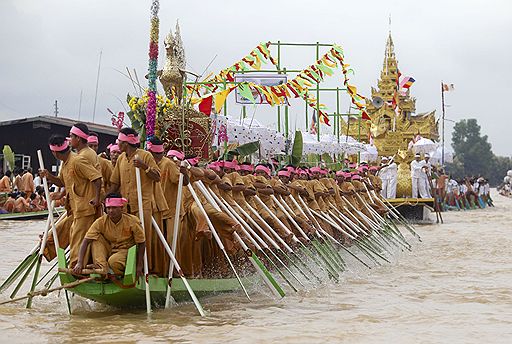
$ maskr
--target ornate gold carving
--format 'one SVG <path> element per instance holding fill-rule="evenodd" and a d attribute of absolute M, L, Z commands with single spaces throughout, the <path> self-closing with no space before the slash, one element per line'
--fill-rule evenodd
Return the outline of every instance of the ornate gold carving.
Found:
<path fill-rule="evenodd" d="M 413 157 L 407 150 L 409 142 L 418 134 L 425 138 L 436 140 L 439 138 L 438 129 L 438 124 L 435 118 L 435 111 L 413 115 L 416 110 L 415 104 L 416 99 L 410 96 L 409 88 L 403 93 L 398 95 L 398 107 L 400 111 L 397 115 L 392 107 L 393 97 L 397 88 L 398 67 L 394 51 L 394 44 L 390 33 L 386 45 L 385 56 L 382 70 L 377 84 L 378 88 L 371 88 L 372 98 L 379 97 L 385 102 L 379 109 L 373 105 L 371 100 L 367 100 L 366 109 L 372 121 L 361 121 L 361 128 L 359 128 L 359 119 L 351 117 L 348 122 L 342 121 L 341 132 L 348 135 L 366 142 L 371 134 L 380 155 L 392 156 L 397 155 L 401 156 L 399 168 L 399 178 L 397 188 L 397 196 L 411 195 L 411 181 L 409 164 Z"/>

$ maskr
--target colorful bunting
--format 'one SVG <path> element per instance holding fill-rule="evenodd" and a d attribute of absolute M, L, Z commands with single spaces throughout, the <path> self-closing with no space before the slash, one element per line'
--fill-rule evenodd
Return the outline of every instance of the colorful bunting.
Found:
<path fill-rule="evenodd" d="M 361 112 L 362 119 L 366 120 L 370 119 L 368 115 L 364 110 L 366 98 L 357 93 L 357 88 L 349 83 L 348 75 L 354 71 L 345 62 L 342 48 L 335 45 L 325 54 L 312 65 L 306 68 L 295 77 L 284 84 L 273 86 L 267 86 L 259 85 L 249 82 L 234 85 L 229 89 L 219 91 L 220 83 L 233 82 L 235 73 L 251 70 L 259 70 L 263 62 L 269 62 L 276 65 L 276 61 L 272 57 L 268 48 L 271 43 L 261 43 L 247 55 L 239 61 L 215 75 L 204 80 L 205 84 L 198 88 L 188 85 L 189 92 L 200 97 L 206 92 L 200 92 L 201 88 L 207 89 L 210 99 L 203 104 L 204 100 L 192 97 L 192 104 L 200 103 L 204 109 L 209 101 L 211 106 L 211 96 L 215 101 L 215 109 L 218 113 L 222 108 L 230 91 L 237 87 L 241 96 L 254 102 L 253 90 L 257 92 L 272 106 L 288 103 L 288 97 L 305 99 L 309 106 L 318 111 L 318 122 L 329 125 L 329 119 L 325 111 L 327 107 L 323 104 L 319 104 L 316 98 L 308 92 L 313 85 L 322 82 L 326 76 L 334 75 L 334 68 L 340 67 L 343 75 L 343 84 L 346 88 L 352 102 Z"/>
<path fill-rule="evenodd" d="M 202 99 L 199 104 L 199 111 L 203 113 L 208 116 L 212 115 L 211 114 L 213 101 L 213 94 Z"/>

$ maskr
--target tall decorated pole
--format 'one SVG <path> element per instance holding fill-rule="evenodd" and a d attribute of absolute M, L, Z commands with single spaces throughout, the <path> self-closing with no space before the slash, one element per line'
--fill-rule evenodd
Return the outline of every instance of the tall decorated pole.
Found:
<path fill-rule="evenodd" d="M 149 139 L 154 136 L 156 115 L 156 95 L 157 89 L 156 82 L 157 76 L 158 56 L 159 24 L 158 12 L 159 10 L 159 0 L 152 0 L 151 9 L 151 24 L 150 33 L 149 56 L 148 79 L 149 80 L 148 87 L 148 100 L 146 110 L 146 137 Z"/>

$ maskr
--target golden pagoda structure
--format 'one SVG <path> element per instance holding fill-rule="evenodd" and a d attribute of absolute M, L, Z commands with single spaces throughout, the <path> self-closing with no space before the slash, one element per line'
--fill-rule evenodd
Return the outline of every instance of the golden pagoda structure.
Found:
<path fill-rule="evenodd" d="M 409 142 L 418 135 L 434 140 L 438 140 L 438 125 L 435 118 L 435 111 L 413 115 L 416 110 L 416 99 L 410 96 L 410 89 L 400 90 L 397 82 L 399 70 L 394 50 L 394 45 L 390 31 L 386 45 L 383 66 L 376 88 L 372 86 L 371 93 L 371 99 L 367 99 L 366 109 L 371 121 L 361 121 L 355 117 L 350 117 L 348 123 L 341 120 L 341 132 L 355 138 L 359 138 L 364 142 L 368 142 L 371 137 L 380 155 L 393 156 L 400 150 L 407 150 Z M 396 92 L 397 106 L 395 111 L 393 103 Z"/>
<path fill-rule="evenodd" d="M 396 161 L 399 165 L 398 174 L 397 197 L 411 196 L 411 180 L 409 163 L 413 160 L 413 155 L 409 148 L 409 142 L 419 135 L 432 140 L 437 140 L 439 136 L 438 131 L 438 124 L 435 118 L 435 111 L 413 115 L 416 110 L 416 99 L 410 96 L 410 89 L 400 89 L 398 81 L 399 75 L 398 63 L 395 54 L 393 41 L 390 31 L 386 43 L 383 67 L 376 87 L 371 88 L 371 99 L 366 100 L 366 110 L 371 120 L 363 121 L 355 117 L 349 117 L 348 122 L 341 121 L 341 132 L 365 142 L 372 140 L 380 156 L 394 156 Z"/>

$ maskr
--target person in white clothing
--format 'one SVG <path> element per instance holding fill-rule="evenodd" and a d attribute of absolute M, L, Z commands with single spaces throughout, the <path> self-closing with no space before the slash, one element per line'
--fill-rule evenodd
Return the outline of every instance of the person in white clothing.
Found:
<path fill-rule="evenodd" d="M 382 181 L 382 188 L 381 193 L 382 197 L 389 199 L 396 198 L 396 189 L 397 175 L 398 173 L 397 168 L 397 164 L 393 160 L 385 156 L 381 158 L 381 168 L 378 173 L 378 175 Z"/>
<path fill-rule="evenodd" d="M 431 178 L 432 168 L 432 166 L 430 162 L 430 155 L 426 152 L 424 156 L 425 165 L 424 172 L 423 171 L 424 176 L 423 176 L 425 183 L 425 187 L 428 198 L 432 198 L 431 189 L 430 184 L 428 179 Z"/>
<path fill-rule="evenodd" d="M 42 181 L 40 176 L 38 175 L 34 178 L 33 183 L 34 181 L 34 187 L 36 187 L 42 185 Z"/>
<path fill-rule="evenodd" d="M 422 198 L 429 198 L 426 190 L 426 184 L 425 179 L 426 175 L 424 170 L 425 166 L 425 161 L 421 160 L 421 156 L 418 152 L 415 156 L 415 160 L 411 161 L 411 168 L 412 190 L 412 197 L 415 198 L 421 197 Z"/>

